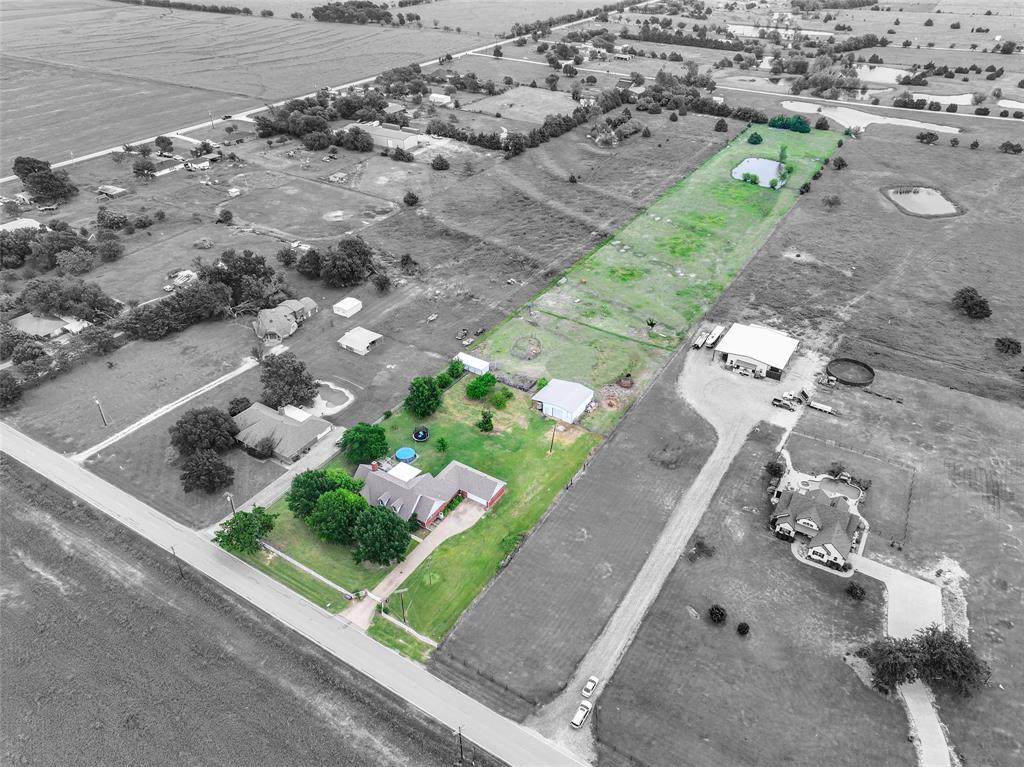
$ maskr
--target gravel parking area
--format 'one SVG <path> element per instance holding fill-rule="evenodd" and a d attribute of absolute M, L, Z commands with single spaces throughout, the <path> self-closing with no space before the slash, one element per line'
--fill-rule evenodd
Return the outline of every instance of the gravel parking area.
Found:
<path fill-rule="evenodd" d="M 676 387 L 682 355 L 671 362 L 589 465 L 585 475 L 563 494 L 509 565 L 474 604 L 432 658 L 434 671 L 513 717 L 524 718 L 538 705 L 556 695 L 565 685 L 636 576 L 675 505 L 699 471 L 716 441 L 712 428 L 678 398 Z"/>
<path fill-rule="evenodd" d="M 420 712 L 412 711 L 350 669 L 186 568 L 183 578 L 172 559 L 100 515 L 74 501 L 6 457 L 0 463 L 4 492 L 3 536 L 0 542 L 0 614 L 4 628 L 0 645 L 3 682 L 0 698 L 0 763 L 40 765 L 99 764 L 168 765 L 341 764 L 449 766 L 459 753 L 456 743 Z M 490 757 L 473 754 L 479 765 Z"/>

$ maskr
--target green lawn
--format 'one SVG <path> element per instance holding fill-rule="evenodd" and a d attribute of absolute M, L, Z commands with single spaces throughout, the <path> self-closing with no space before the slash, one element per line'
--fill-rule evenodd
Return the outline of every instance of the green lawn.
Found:
<path fill-rule="evenodd" d="M 349 605 L 344 595 L 316 578 L 300 570 L 281 558 L 264 551 L 253 555 L 240 555 L 241 559 L 280 582 L 319 606 L 332 613 L 339 613 Z"/>
<path fill-rule="evenodd" d="M 397 651 L 402 655 L 423 664 L 432 651 L 431 647 L 406 631 L 380 616 L 375 615 L 367 633 L 378 642 Z"/>
<path fill-rule="evenodd" d="M 495 431 L 484 435 L 473 425 L 484 405 L 465 399 L 465 385 L 473 376 L 467 376 L 447 392 L 442 409 L 428 419 L 416 419 L 403 411 L 384 422 L 391 450 L 411 443 L 412 428 L 421 423 L 430 429 L 430 442 L 417 445 L 417 467 L 435 474 L 451 460 L 458 460 L 507 482 L 508 487 L 504 498 L 469 530 L 443 543 L 401 584 L 410 590 L 406 595 L 408 622 L 415 630 L 440 641 L 477 594 L 496 576 L 500 563 L 534 525 L 601 439 L 577 427 L 557 435 L 553 453 L 549 454 L 553 422 L 539 416 L 526 393 L 517 392 L 504 411 L 494 410 Z M 438 452 L 437 443 L 442 436 L 450 445 L 446 454 Z"/>
<path fill-rule="evenodd" d="M 642 390 L 646 372 L 656 367 L 662 352 L 673 349 L 760 247 L 799 197 L 799 187 L 811 177 L 836 148 L 836 133 L 813 130 L 807 134 L 755 126 L 764 139 L 758 146 L 747 144 L 747 130 L 669 190 L 615 234 L 573 266 L 514 317 L 490 331 L 476 348 L 481 356 L 499 363 L 504 370 L 535 376 L 572 378 L 596 388 L 615 381 L 624 372 L 630 372 Z M 731 170 L 749 156 L 776 159 L 783 144 L 794 170 L 784 187 L 775 191 L 732 179 Z"/>
<path fill-rule="evenodd" d="M 309 528 L 289 511 L 286 501 L 282 497 L 269 508 L 278 515 L 274 529 L 265 539 L 271 545 L 350 592 L 354 592 L 364 589 L 371 589 L 381 581 L 393 567 L 359 563 L 354 560 L 352 547 L 323 542 L 315 536 Z M 410 539 L 410 547 L 407 553 L 417 545 Z"/>

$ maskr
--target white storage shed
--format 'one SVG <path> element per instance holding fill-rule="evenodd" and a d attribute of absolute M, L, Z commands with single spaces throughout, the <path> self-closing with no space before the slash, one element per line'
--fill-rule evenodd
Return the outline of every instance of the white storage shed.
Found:
<path fill-rule="evenodd" d="M 337 341 L 343 348 L 361 355 L 366 355 L 372 347 L 378 343 L 384 336 L 361 327 L 356 326 Z"/>
<path fill-rule="evenodd" d="M 539 402 L 544 415 L 569 423 L 574 423 L 584 412 L 595 396 L 593 390 L 579 383 L 558 379 L 551 379 L 548 384 L 532 397 L 533 402 Z"/>
<path fill-rule="evenodd" d="M 362 309 L 362 302 L 356 298 L 350 297 L 346 297 L 333 305 L 333 309 L 334 313 L 343 317 L 348 318 L 352 317 Z"/>
<path fill-rule="evenodd" d="M 462 363 L 466 371 L 477 375 L 481 375 L 489 372 L 489 362 L 465 353 L 458 353 L 454 358 Z"/>

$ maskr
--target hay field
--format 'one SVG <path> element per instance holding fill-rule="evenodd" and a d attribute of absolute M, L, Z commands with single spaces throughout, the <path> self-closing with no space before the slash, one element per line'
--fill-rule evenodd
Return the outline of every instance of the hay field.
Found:
<path fill-rule="evenodd" d="M 418 30 L 300 22 L 285 18 L 267 18 L 180 11 L 95 2 L 77 3 L 60 0 L 41 5 L 24 0 L 5 3 L 0 35 L 3 51 L 5 102 L 2 151 L 5 157 L 25 153 L 61 160 L 69 149 L 82 154 L 107 148 L 116 141 L 140 138 L 201 122 L 212 112 L 215 117 L 309 92 L 320 85 L 335 85 L 374 75 L 391 66 L 424 61 L 452 48 L 452 36 L 430 29 Z M 7 90 L 15 87 L 16 100 Z"/>

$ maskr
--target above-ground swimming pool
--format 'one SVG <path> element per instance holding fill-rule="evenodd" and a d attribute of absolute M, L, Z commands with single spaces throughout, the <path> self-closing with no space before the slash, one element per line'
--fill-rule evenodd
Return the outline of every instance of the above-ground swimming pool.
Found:
<path fill-rule="evenodd" d="M 395 454 L 396 459 L 405 463 L 412 463 L 417 457 L 416 451 L 412 448 L 408 447 L 402 447 L 397 450 Z"/>
<path fill-rule="evenodd" d="M 785 182 L 781 175 L 784 169 L 779 161 L 762 158 L 747 158 L 734 168 L 731 173 L 732 178 L 743 181 L 744 174 L 753 174 L 757 176 L 759 186 L 769 188 L 772 179 L 777 179 L 777 187 L 781 187 Z"/>

